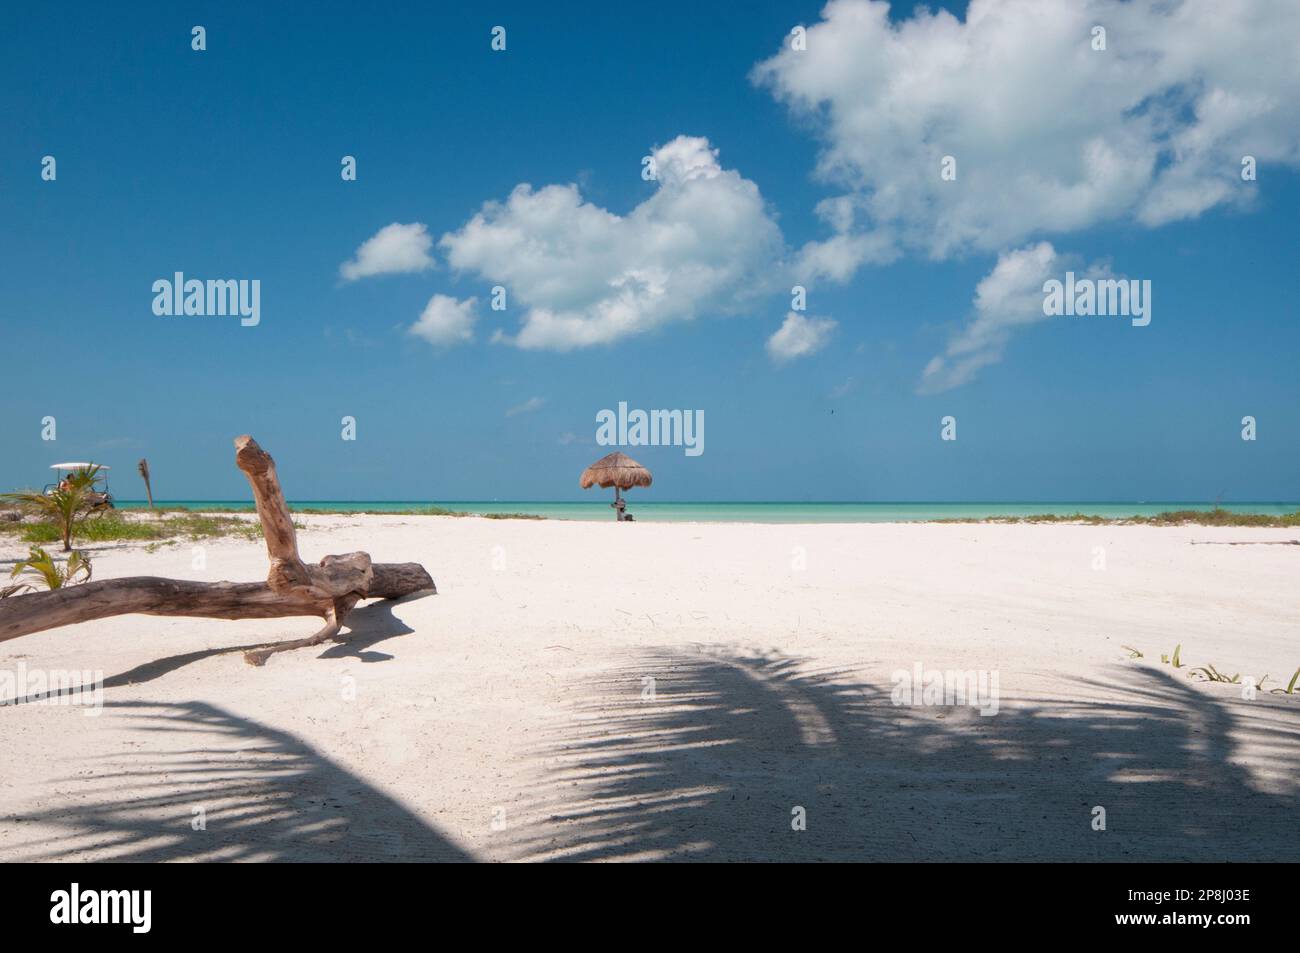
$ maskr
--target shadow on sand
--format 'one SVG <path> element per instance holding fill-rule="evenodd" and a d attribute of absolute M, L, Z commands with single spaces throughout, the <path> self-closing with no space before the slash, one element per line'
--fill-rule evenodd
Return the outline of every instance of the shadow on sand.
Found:
<path fill-rule="evenodd" d="M 382 600 L 359 607 L 349 613 L 344 623 L 344 641 L 330 644 L 317 657 L 330 659 L 352 657 L 366 663 L 390 660 L 394 657 L 383 652 L 365 651 L 373 646 L 388 639 L 414 633 L 412 629 L 393 613 L 394 607 L 431 594 L 426 592 L 413 594 L 398 600 Z M 146 683 L 198 661 L 219 655 L 236 654 L 273 645 L 274 641 L 206 649 L 167 657 L 147 662 L 104 680 L 104 689 Z M 306 622 L 308 632 L 312 623 Z"/>
<path fill-rule="evenodd" d="M 998 714 L 986 718 L 967 708 L 894 706 L 887 685 L 856 684 L 837 671 L 816 671 L 790 657 L 704 653 L 677 648 L 645 655 L 572 689 L 577 700 L 517 769 L 519 799 L 511 809 L 511 827 L 494 843 L 494 857 L 537 860 L 1046 860 L 1051 861 L 1300 860 L 1296 769 L 1300 767 L 1300 710 L 1294 699 L 1261 694 L 1252 702 L 1225 690 L 1202 691 L 1178 675 L 1147 667 L 1116 666 L 1102 681 L 1071 684 L 1077 700 L 1002 701 Z M 343 861 L 472 860 L 416 813 L 293 736 L 205 703 L 108 702 L 105 715 L 136 720 L 129 747 L 85 758 L 55 789 L 77 792 L 49 809 L 6 821 L 16 854 L 28 859 Z M 369 637 L 376 640 L 403 633 L 381 613 Z M 23 829 L 64 835 L 24 844 Z M 806 810 L 807 830 L 792 830 L 793 809 Z M 1093 830 L 1094 807 L 1106 809 L 1106 830 Z M 207 829 L 193 829 L 201 807 Z M 1254 771 L 1241 763 L 1248 744 Z"/>
<path fill-rule="evenodd" d="M 19 832 L 29 823 L 65 832 L 42 845 L 9 842 L 27 860 L 110 860 L 136 862 L 187 860 L 331 862 L 335 861 L 465 861 L 471 859 L 411 811 L 291 735 L 204 703 L 106 703 L 104 716 L 134 719 L 136 731 L 150 740 L 117 755 L 94 759 L 92 771 L 60 781 L 61 788 L 74 783 L 79 796 L 69 804 L 16 819 Z"/>
<path fill-rule="evenodd" d="M 336 764 L 294 736 L 206 703 L 107 702 L 103 715 L 134 720 L 132 736 L 144 739 L 119 753 L 87 760 L 79 773 L 58 783 L 75 786 L 77 797 L 54 808 L 15 818 L 13 829 L 53 829 L 65 832 L 43 844 L 22 843 L 21 835 L 7 844 L 27 860 L 105 859 L 141 862 L 176 860 L 337 861 L 466 861 L 472 859 L 403 805 Z M 392 612 L 403 600 L 385 600 L 357 608 L 347 618 L 348 641 L 324 647 L 323 658 L 355 657 L 366 663 L 392 657 L 369 649 L 380 641 L 414 632 Z M 259 644 L 196 651 L 149 662 L 103 681 L 106 689 L 151 681 L 204 658 L 263 646 Z M 49 698 L 48 693 L 17 700 L 26 704 Z"/>
<path fill-rule="evenodd" d="M 1084 702 L 1003 703 L 998 714 L 986 718 L 969 709 L 894 706 L 887 686 L 851 684 L 832 671 L 810 672 L 795 659 L 779 656 L 685 655 L 679 650 L 647 655 L 639 664 L 588 685 L 565 723 L 556 727 L 537 753 L 542 794 L 517 834 L 515 857 L 582 860 L 661 858 L 708 860 L 1046 860 L 1051 861 L 1300 860 L 1296 770 L 1300 763 L 1300 710 L 1290 698 L 1209 694 L 1159 669 L 1117 667 L 1104 683 L 1073 685 Z M 1271 767 L 1267 785 L 1233 760 L 1247 738 Z M 792 830 L 792 809 L 806 809 L 806 831 Z M 1093 830 L 1093 807 L 1106 810 L 1106 831 Z M 643 700 L 647 678 L 654 678 L 654 698 Z"/>

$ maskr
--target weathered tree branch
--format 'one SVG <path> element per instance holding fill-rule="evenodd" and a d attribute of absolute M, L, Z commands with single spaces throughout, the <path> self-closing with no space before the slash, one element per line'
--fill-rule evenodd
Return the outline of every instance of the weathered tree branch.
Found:
<path fill-rule="evenodd" d="M 231 619 L 318 616 L 326 620 L 326 626 L 310 638 L 283 643 L 244 653 L 249 664 L 262 665 L 274 652 L 313 645 L 337 637 L 348 612 L 363 598 L 398 598 L 419 591 L 437 591 L 427 571 L 419 563 L 373 564 L 366 552 L 324 557 L 317 566 L 304 564 L 298 552 L 295 529 L 276 474 L 274 460 L 248 435 L 236 439 L 236 463 L 250 481 L 272 565 L 266 583 L 209 583 L 153 577 L 132 577 L 97 581 L 71 587 L 0 599 L 0 642 L 42 630 L 119 615 L 136 613 L 169 616 L 192 616 Z"/>
<path fill-rule="evenodd" d="M 336 600 L 327 612 L 325 626 L 314 635 L 308 638 L 247 651 L 243 655 L 248 664 L 262 666 L 270 656 L 278 652 L 301 647 L 308 647 L 332 639 L 336 639 L 340 631 L 343 617 L 348 613 L 358 600 L 357 595 L 349 595 Z"/>
<path fill-rule="evenodd" d="M 155 577 L 127 577 L 119 579 L 102 580 L 54 590 L 0 599 L 0 642 L 56 627 L 127 614 L 243 619 L 312 616 L 328 618 L 334 601 L 274 592 L 266 583 L 203 582 Z M 433 581 L 419 563 L 374 565 L 372 583 L 362 598 L 398 598 L 417 591 L 435 590 Z"/>
<path fill-rule="evenodd" d="M 291 514 L 285 501 L 273 460 L 248 434 L 235 439 L 237 466 L 245 473 L 253 492 L 271 563 L 268 585 L 277 592 L 302 592 L 313 598 L 335 598 L 353 592 L 365 592 L 371 571 L 370 558 L 367 553 L 353 553 L 342 556 L 326 556 L 317 567 L 306 566 L 300 558 Z"/>

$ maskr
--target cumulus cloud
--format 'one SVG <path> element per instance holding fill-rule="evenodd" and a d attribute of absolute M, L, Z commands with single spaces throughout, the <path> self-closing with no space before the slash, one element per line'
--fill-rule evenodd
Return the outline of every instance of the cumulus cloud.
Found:
<path fill-rule="evenodd" d="M 528 349 L 567 350 L 611 343 L 678 321 L 686 321 L 707 313 L 734 312 L 775 285 L 784 248 L 779 228 L 770 216 L 756 184 L 719 165 L 718 153 L 705 138 L 680 136 L 653 152 L 658 174 L 654 193 L 624 216 L 585 201 L 576 185 L 516 186 L 506 200 L 488 202 L 459 229 L 445 234 L 438 243 L 453 267 L 509 289 L 511 300 L 524 308 L 518 332 L 494 338 Z"/>
<path fill-rule="evenodd" d="M 474 325 L 477 319 L 476 298 L 461 300 L 442 294 L 435 294 L 430 299 L 417 322 L 408 328 L 408 333 L 420 337 L 437 347 L 448 347 L 472 341 Z"/>
<path fill-rule="evenodd" d="M 1300 71 L 1295 69 L 1295 37 L 1300 34 L 1300 4 L 1247 0 L 1190 0 L 1162 3 L 1109 0 L 971 0 L 965 20 L 921 7 L 908 19 L 891 21 L 887 2 L 832 0 L 808 32 L 805 52 L 787 48 L 755 68 L 752 78 L 816 127 L 823 142 L 816 173 L 841 192 L 817 208 L 833 237 L 803 248 L 799 260 L 809 272 L 843 280 L 864 262 L 883 262 L 905 250 L 940 259 L 970 251 L 999 251 L 1034 237 L 1067 234 L 1109 221 L 1134 220 L 1148 226 L 1195 217 L 1213 206 L 1248 204 L 1255 185 L 1240 181 L 1241 157 L 1300 166 Z M 939 166 L 946 155 L 956 158 L 956 181 L 942 181 Z M 1098 24 L 1106 29 L 1106 50 L 1093 50 L 1091 29 Z"/>
<path fill-rule="evenodd" d="M 820 350 L 827 344 L 836 325 L 835 321 L 824 318 L 808 317 L 790 310 L 781 326 L 767 341 L 766 348 L 770 357 L 779 364 L 798 358 L 808 356 Z"/>
<path fill-rule="evenodd" d="M 430 254 L 432 240 L 425 225 L 420 223 L 403 224 L 393 223 L 383 228 L 359 247 L 353 258 L 340 266 L 340 274 L 345 281 L 353 281 L 373 275 L 418 272 L 434 267 L 434 261 Z"/>
<path fill-rule="evenodd" d="M 1008 252 L 1000 256 L 993 270 L 979 282 L 976 289 L 973 317 L 949 342 L 944 353 L 933 358 L 924 369 L 919 390 L 923 393 L 936 393 L 956 387 L 971 380 L 980 369 L 1000 360 L 1011 333 L 1020 326 L 1044 320 L 1042 286 L 1047 279 L 1054 276 L 1061 263 L 1058 254 L 1049 242 L 1040 243 Z"/>
<path fill-rule="evenodd" d="M 951 337 L 943 353 L 934 357 L 925 367 L 918 390 L 922 393 L 936 393 L 954 388 L 972 380 L 980 369 L 1000 361 L 1010 338 L 1018 329 L 1050 319 L 1044 312 L 1044 283 L 1049 279 L 1064 281 L 1067 270 L 1074 272 L 1077 280 L 1095 281 L 1120 278 L 1105 260 L 1086 264 L 1076 256 L 1059 253 L 1048 241 L 1002 253 L 993 269 L 977 284 L 971 319 Z"/>

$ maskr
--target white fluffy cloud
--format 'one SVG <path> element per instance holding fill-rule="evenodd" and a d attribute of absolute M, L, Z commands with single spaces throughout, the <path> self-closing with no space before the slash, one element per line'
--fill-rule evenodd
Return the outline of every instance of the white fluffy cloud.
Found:
<path fill-rule="evenodd" d="M 477 318 L 475 298 L 461 300 L 442 294 L 435 294 L 430 299 L 417 322 L 408 328 L 408 333 L 419 337 L 438 347 L 448 347 L 473 341 L 473 329 Z"/>
<path fill-rule="evenodd" d="M 518 333 L 499 337 L 522 348 L 564 350 L 611 343 L 677 321 L 690 320 L 703 313 L 736 311 L 756 295 L 772 288 L 784 248 L 779 228 L 769 215 L 757 186 L 735 171 L 723 169 L 706 139 L 680 136 L 653 152 L 658 174 L 655 193 L 622 217 L 584 200 L 576 185 L 516 186 L 504 202 L 487 202 L 461 229 L 445 234 L 439 243 L 451 266 L 508 288 L 511 306 L 523 308 Z"/>
<path fill-rule="evenodd" d="M 1266 163 L 1300 164 L 1300 70 L 1295 69 L 1300 3 L 1263 0 L 1188 0 L 1158 3 L 1111 0 L 971 0 L 965 19 L 921 8 L 909 19 L 891 23 L 886 2 L 832 0 L 807 33 L 807 50 L 786 49 L 756 67 L 752 78 L 817 126 L 824 140 L 817 174 L 842 192 L 818 208 L 833 237 L 802 250 L 804 270 L 842 280 L 863 262 L 886 262 L 901 251 L 916 250 L 939 259 L 969 251 L 998 251 L 1036 236 L 1068 234 L 1106 221 L 1132 219 L 1149 226 L 1196 216 L 1214 206 L 1247 204 L 1256 186 L 1239 178 L 1244 154 Z M 956 159 L 957 180 L 941 181 L 940 162 L 949 155 Z M 1091 29 L 1106 28 L 1106 51 L 1093 50 Z"/>
<path fill-rule="evenodd" d="M 383 228 L 359 247 L 353 259 L 340 265 L 340 274 L 345 281 L 353 281 L 366 277 L 383 274 L 418 272 L 434 267 L 434 261 L 430 254 L 432 240 L 425 225 L 420 223 L 403 224 L 393 223 Z"/>
<path fill-rule="evenodd" d="M 991 272 L 977 284 L 974 305 L 974 313 L 969 323 L 951 338 L 944 353 L 933 358 L 924 369 L 919 390 L 924 393 L 941 392 L 968 382 L 980 369 L 1001 359 L 1004 348 L 1012 331 L 1023 325 L 1044 320 L 1042 285 L 1049 278 L 1055 276 L 1060 264 L 1060 258 L 1050 242 L 1041 243 L 1002 254 Z"/>
<path fill-rule="evenodd" d="M 808 317 L 790 310 L 781 326 L 767 341 L 766 348 L 770 357 L 779 364 L 798 358 L 808 356 L 822 349 L 828 342 L 837 324 L 831 319 Z"/>

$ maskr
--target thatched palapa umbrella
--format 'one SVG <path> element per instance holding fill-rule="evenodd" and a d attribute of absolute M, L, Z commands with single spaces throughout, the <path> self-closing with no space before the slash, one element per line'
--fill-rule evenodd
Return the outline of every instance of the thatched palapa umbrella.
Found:
<path fill-rule="evenodd" d="M 620 496 L 620 492 L 637 486 L 648 487 L 652 485 L 652 475 L 646 468 L 621 452 L 614 452 L 600 459 L 584 470 L 580 478 L 580 488 L 587 489 L 594 485 L 604 488 L 614 487 L 616 491 L 614 504 L 617 520 L 623 520 L 625 504 Z"/>

